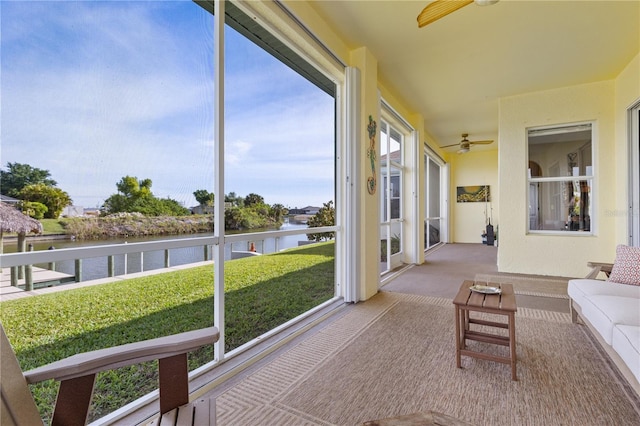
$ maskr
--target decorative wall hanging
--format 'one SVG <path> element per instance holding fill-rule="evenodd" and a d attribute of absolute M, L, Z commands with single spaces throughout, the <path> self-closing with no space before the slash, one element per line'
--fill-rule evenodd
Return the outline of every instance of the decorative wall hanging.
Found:
<path fill-rule="evenodd" d="M 490 196 L 490 186 L 486 185 L 482 186 L 469 186 L 457 187 L 457 202 L 486 202 L 491 201 Z"/>
<path fill-rule="evenodd" d="M 377 132 L 377 125 L 375 120 L 373 120 L 371 114 L 369 117 L 369 123 L 367 127 L 370 145 L 367 151 L 367 156 L 369 157 L 371 165 L 371 171 L 372 175 L 367 179 L 367 189 L 370 195 L 375 194 L 377 185 L 376 178 L 376 154 L 375 139 Z"/>

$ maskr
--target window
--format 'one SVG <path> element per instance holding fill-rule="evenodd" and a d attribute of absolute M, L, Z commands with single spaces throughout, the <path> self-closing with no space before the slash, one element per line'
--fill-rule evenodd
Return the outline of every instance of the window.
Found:
<path fill-rule="evenodd" d="M 548 128 L 528 129 L 528 206 L 528 229 L 531 233 L 560 231 L 564 232 L 592 233 L 593 204 L 592 195 L 594 176 L 592 148 L 593 138 L 591 122 Z"/>
<path fill-rule="evenodd" d="M 228 232 L 225 247 L 232 257 L 246 255 L 247 251 L 267 254 L 291 247 L 283 244 L 294 239 L 294 246 L 311 242 L 304 233 L 308 228 L 307 223 L 326 203 L 335 206 L 335 113 L 335 84 L 266 30 L 254 24 L 253 19 L 228 2 L 225 6 L 227 29 L 225 33 L 225 141 L 224 182 L 226 207 L 225 218 Z M 335 296 L 334 264 L 330 260 L 315 267 L 324 272 L 315 276 L 316 296 L 310 289 L 311 283 L 299 282 L 288 289 L 290 298 L 299 291 L 296 302 L 301 308 L 297 316 Z M 225 298 L 225 312 L 240 312 L 244 309 L 265 309 L 264 320 L 252 326 L 241 341 L 227 332 L 226 349 L 229 353 L 274 328 L 295 317 L 269 318 L 269 307 L 252 308 L 230 291 Z M 275 221 L 276 209 L 289 212 L 281 226 L 268 225 L 263 228 L 247 229 L 264 209 Z M 278 292 L 277 281 L 256 269 L 250 279 L 255 289 L 262 288 L 271 293 Z M 335 242 L 321 247 L 305 246 L 306 258 L 328 256 L 333 260 Z M 274 237 L 274 231 L 291 231 L 298 230 L 299 234 Z M 247 198 L 251 193 L 258 202 L 247 209 Z M 235 278 L 225 273 L 225 286 L 231 285 Z M 225 319 L 230 331 L 232 319 L 228 313 Z M 244 227 L 252 236 L 240 238 Z M 290 274 L 299 273 L 292 264 Z M 299 289 L 304 285 L 309 286 L 305 292 Z"/>
<path fill-rule="evenodd" d="M 215 51 L 218 17 L 211 17 L 213 1 L 120 2 L 12 2 L 2 5 L 2 93 L 3 160 L 46 170 L 79 206 L 98 209 L 116 191 L 119 179 L 130 176 L 155 196 L 183 209 L 191 224 L 197 222 L 188 211 L 212 217 L 212 206 L 243 204 L 229 220 L 252 233 L 224 234 L 224 242 L 210 232 L 211 226 L 188 235 L 133 238 L 133 233 L 117 239 L 101 242 L 78 239 L 61 254 L 60 262 L 97 257 L 96 268 L 106 273 L 112 256 L 118 256 L 114 270 L 117 275 L 208 260 L 213 246 L 218 277 L 211 280 L 212 265 L 178 271 L 160 288 L 175 292 L 170 296 L 147 287 L 134 298 L 129 287 L 114 284 L 101 304 L 92 296 L 86 310 L 75 309 L 74 315 L 48 319 L 51 309 L 35 313 L 28 319 L 34 323 L 54 323 L 63 333 L 55 337 L 62 342 L 77 326 L 91 350 L 122 343 L 134 336 L 155 337 L 210 325 L 221 316 L 218 361 L 241 352 L 284 323 L 299 319 L 336 297 L 334 242 L 295 249 L 305 262 L 291 261 L 291 252 L 274 255 L 271 259 L 287 259 L 285 269 L 269 268 L 273 275 L 260 274 L 257 266 L 235 268 L 219 260 L 234 256 L 232 251 L 274 252 L 286 248 L 286 239 L 308 242 L 306 226 L 285 221 L 286 230 L 276 230 L 284 210 L 299 211 L 300 222 L 335 198 L 336 183 L 336 74 L 331 78 L 260 25 L 231 2 L 224 2 L 226 48 Z M 110 380 L 108 398 L 100 395 L 91 420 L 158 387 L 151 374 L 134 373 L 148 380 L 98 378 L 97 393 L 106 388 L 100 381 Z M 266 303 L 263 294 L 277 295 L 277 280 L 291 308 L 284 313 Z M 68 354 L 63 351 L 42 351 L 41 341 L 31 336 L 32 352 L 46 353 L 49 362 Z M 210 362 L 214 353 L 209 348 L 200 352 L 189 367 Z M 212 78 L 223 62 L 225 75 L 223 92 Z M 111 309 L 111 300 L 139 303 L 132 308 Z M 189 249 L 197 255 L 182 262 L 175 249 Z M 243 312 L 264 313 L 257 325 L 249 322 Z M 197 200 L 195 192 L 217 193 L 211 202 Z M 216 94 L 223 93 L 224 109 L 216 110 Z M 24 253 L 24 264 L 31 264 L 34 253 Z M 265 223 L 269 232 L 257 232 L 256 226 Z M 216 138 L 218 129 L 223 128 L 225 138 Z M 199 279 L 174 279 L 194 274 Z M 66 350 L 76 350 L 71 338 Z M 92 272 L 86 262 L 83 275 Z M 341 238 L 341 230 L 335 227 L 336 238 Z M 150 268 L 155 258 L 161 266 Z M 215 167 L 221 158 L 225 167 Z M 42 17 L 35 25 L 32 17 Z"/>

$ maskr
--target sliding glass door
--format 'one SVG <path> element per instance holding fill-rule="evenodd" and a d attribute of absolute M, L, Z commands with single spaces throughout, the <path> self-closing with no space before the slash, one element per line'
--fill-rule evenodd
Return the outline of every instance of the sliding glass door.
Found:
<path fill-rule="evenodd" d="M 381 224 L 380 230 L 381 246 L 381 273 L 387 272 L 402 263 L 401 255 L 403 250 L 403 243 L 402 239 L 403 231 L 402 227 L 403 209 L 403 201 L 402 197 L 403 191 L 403 135 L 388 123 L 382 120 L 380 128 L 381 150 L 380 158 L 382 190 L 380 194 Z"/>
<path fill-rule="evenodd" d="M 425 206 L 424 229 L 424 249 L 427 250 L 442 242 L 446 242 L 446 228 L 444 224 L 446 213 L 446 202 L 443 195 L 447 193 L 443 186 L 446 167 L 440 159 L 427 150 L 424 155 L 425 179 L 425 186 L 426 193 L 424 197 Z"/>
<path fill-rule="evenodd" d="M 630 139 L 629 142 L 629 186 L 630 190 L 629 197 L 630 202 L 629 221 L 629 244 L 635 246 L 640 246 L 640 101 L 629 110 Z"/>

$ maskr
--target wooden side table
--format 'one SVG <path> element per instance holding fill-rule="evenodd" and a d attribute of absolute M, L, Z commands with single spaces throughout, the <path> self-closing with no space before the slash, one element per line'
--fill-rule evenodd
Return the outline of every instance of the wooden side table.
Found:
<path fill-rule="evenodd" d="M 512 284 L 497 284 L 491 283 L 486 285 L 502 288 L 501 294 L 489 295 L 471 291 L 470 287 L 474 285 L 474 281 L 464 281 L 454 300 L 456 320 L 456 359 L 457 367 L 461 369 L 461 355 L 509 364 L 511 365 L 512 375 L 512 380 L 517 380 L 516 367 L 516 361 L 515 314 L 517 310 L 515 296 Z M 506 346 L 510 349 L 508 357 L 499 356 L 467 349 L 466 340 L 472 340 Z M 480 318 L 470 318 L 470 312 L 481 312 L 507 316 L 507 323 L 484 320 Z M 505 329 L 509 330 L 507 336 L 473 330 L 469 327 L 472 324 Z M 476 283 L 480 285 L 485 283 Z"/>
<path fill-rule="evenodd" d="M 471 424 L 461 420 L 445 414 L 433 411 L 428 411 L 426 412 L 421 412 L 376 420 L 364 422 L 361 426 L 426 426 L 430 425 L 437 426 L 472 426 Z"/>

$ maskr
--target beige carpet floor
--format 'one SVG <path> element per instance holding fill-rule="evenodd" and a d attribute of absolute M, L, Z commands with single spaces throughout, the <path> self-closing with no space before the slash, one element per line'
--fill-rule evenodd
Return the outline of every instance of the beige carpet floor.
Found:
<path fill-rule="evenodd" d="M 637 396 L 626 386 L 583 326 L 571 323 L 568 313 L 519 308 L 516 318 L 518 381 L 511 381 L 509 365 L 463 357 L 463 369 L 455 367 L 454 310 L 450 299 L 388 292 L 381 292 L 370 300 L 350 307 L 348 312 L 217 397 L 218 425 L 354 425 L 370 420 L 432 410 L 453 416 L 476 425 L 640 425 L 640 403 Z"/>
<path fill-rule="evenodd" d="M 518 306 L 569 313 L 569 302 L 566 292 L 568 277 L 536 276 L 498 272 L 497 264 L 497 247 L 475 244 L 443 244 L 427 253 L 424 264 L 413 266 L 381 288 L 385 291 L 453 299 L 463 281 L 470 280 L 501 282 L 509 282 L 514 284 Z"/>
<path fill-rule="evenodd" d="M 483 283 L 510 283 L 513 285 L 515 294 L 552 298 L 569 299 L 567 294 L 568 278 L 561 278 L 537 276 L 536 277 L 523 275 L 511 274 L 476 274 L 474 280 Z"/>

